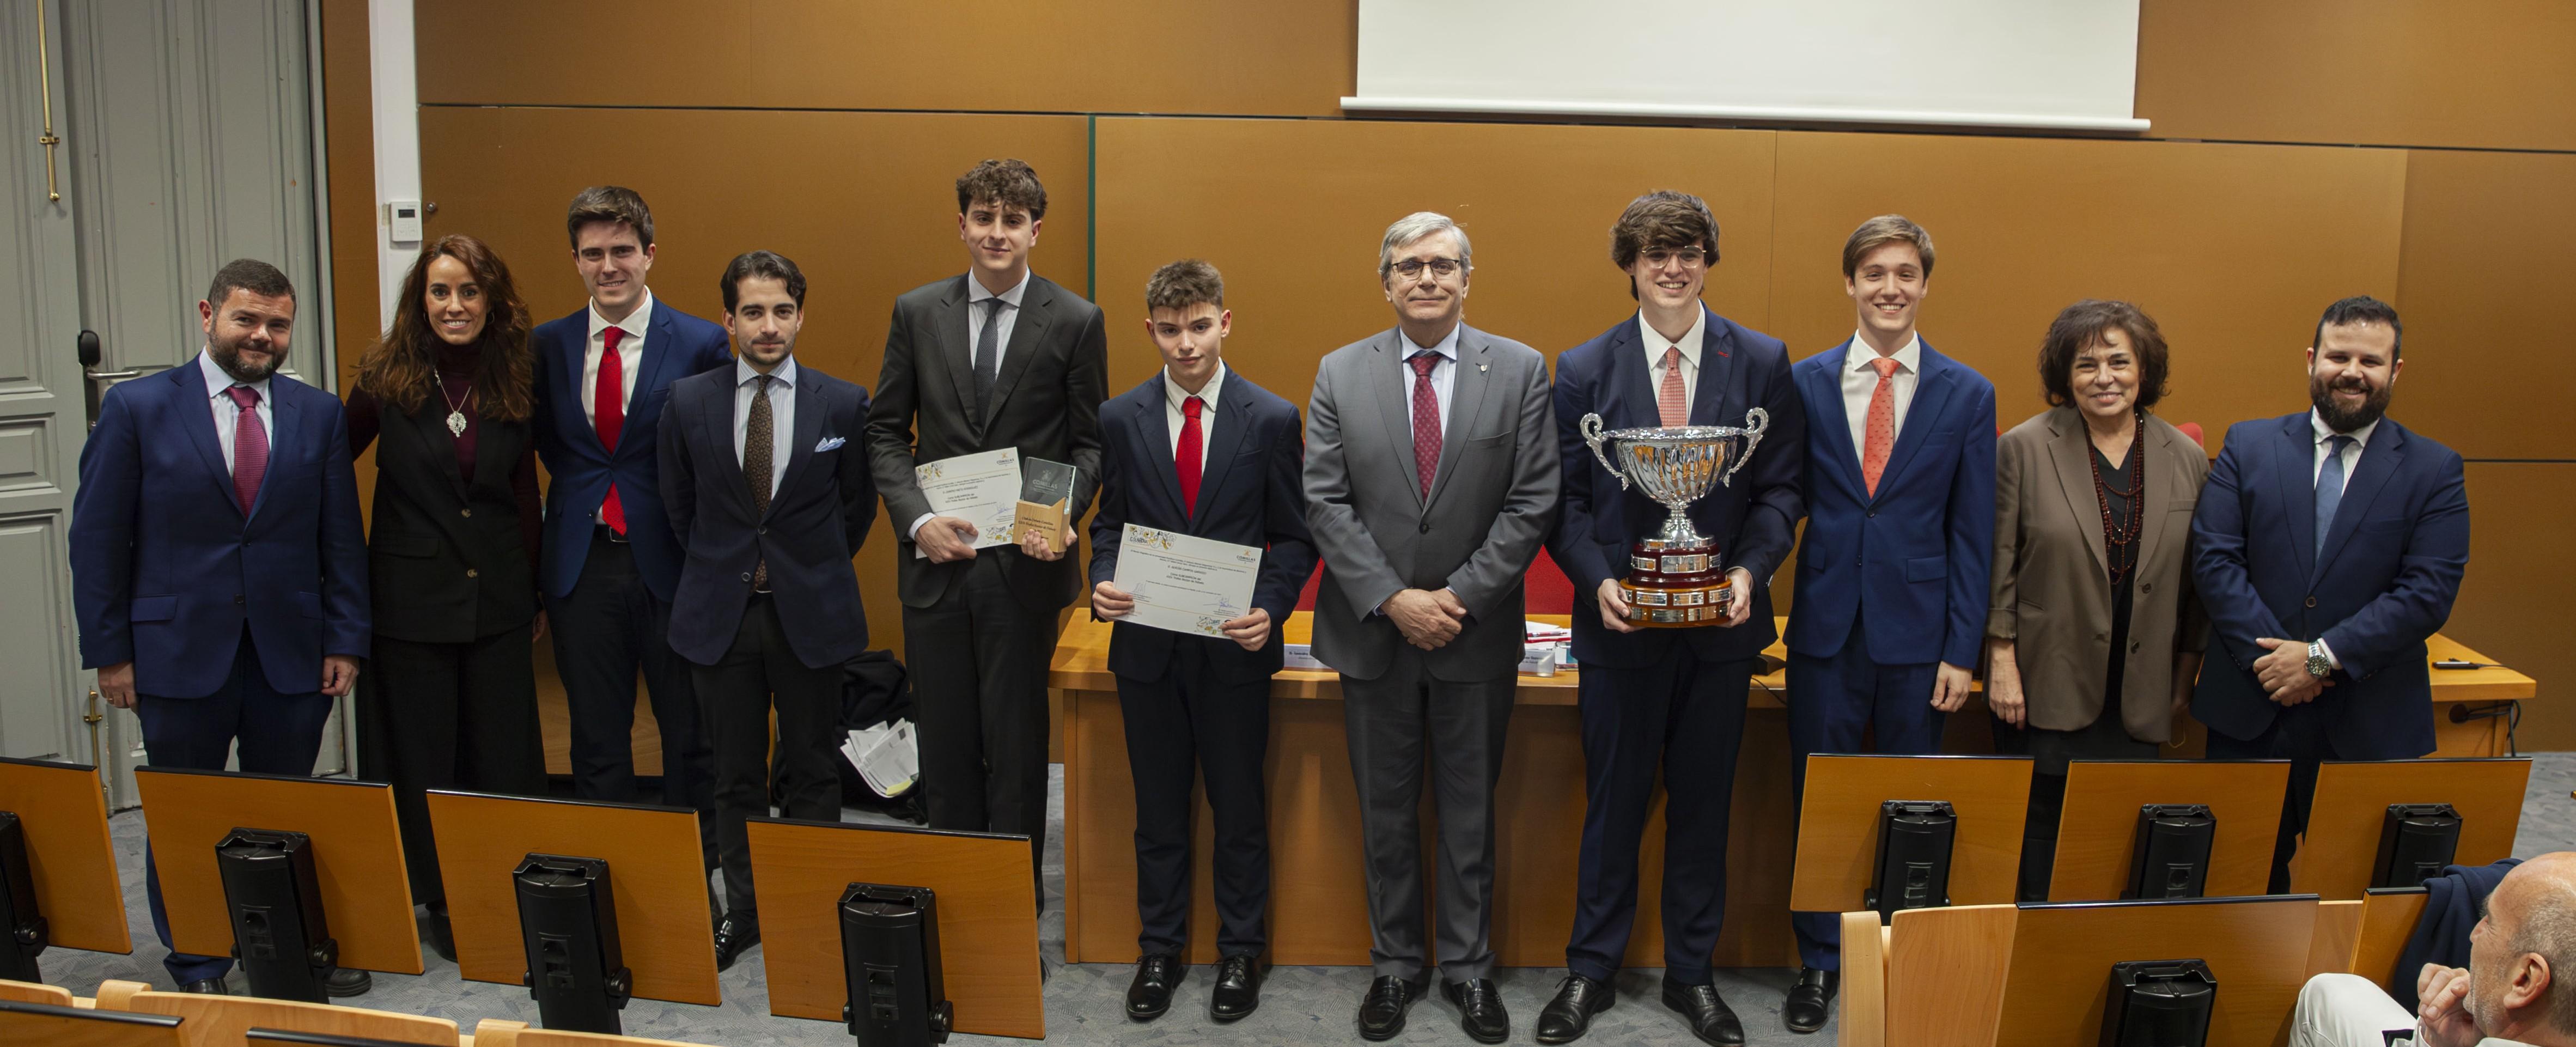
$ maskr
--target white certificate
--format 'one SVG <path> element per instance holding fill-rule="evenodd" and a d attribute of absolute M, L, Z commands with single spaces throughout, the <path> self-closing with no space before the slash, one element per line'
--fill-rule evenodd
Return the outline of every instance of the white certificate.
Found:
<path fill-rule="evenodd" d="M 1134 610 L 1117 620 L 1150 627 L 1222 638 L 1221 624 L 1248 614 L 1262 556 L 1261 549 L 1127 524 L 1123 535 L 1112 585 L 1134 597 Z"/>
<path fill-rule="evenodd" d="M 978 533 L 970 545 L 977 549 L 1014 544 L 1011 533 L 1022 482 L 1020 467 L 1015 447 L 996 451 L 980 452 L 917 465 L 915 469 L 918 485 L 934 514 L 962 519 L 976 526 Z M 928 554 L 916 545 L 915 558 L 925 558 Z"/>

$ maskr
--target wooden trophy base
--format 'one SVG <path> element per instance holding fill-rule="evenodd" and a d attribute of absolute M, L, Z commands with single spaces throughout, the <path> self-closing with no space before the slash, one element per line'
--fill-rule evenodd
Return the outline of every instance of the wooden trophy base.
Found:
<path fill-rule="evenodd" d="M 1631 574 L 1620 582 L 1621 595 L 1630 604 L 1629 622 L 1644 628 L 1673 628 L 1699 626 L 1726 620 L 1733 591 L 1726 581 L 1717 548 L 1712 544 L 1686 546 L 1650 539 L 1636 543 L 1631 550 Z"/>

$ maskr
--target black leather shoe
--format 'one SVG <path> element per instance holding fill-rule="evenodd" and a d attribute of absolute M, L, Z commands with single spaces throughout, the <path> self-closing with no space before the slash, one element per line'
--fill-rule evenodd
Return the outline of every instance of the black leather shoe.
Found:
<path fill-rule="evenodd" d="M 1258 1007 L 1265 968 L 1256 955 L 1222 957 L 1208 1007 L 1211 1020 L 1223 1023 L 1237 1021 L 1253 1012 Z"/>
<path fill-rule="evenodd" d="M 1140 1021 L 1151 1020 L 1164 1014 L 1169 1006 L 1172 994 L 1186 969 L 1179 954 L 1154 954 L 1141 957 L 1126 997 L 1126 1013 L 1132 1019 Z"/>
<path fill-rule="evenodd" d="M 1556 995 L 1541 1011 L 1537 1023 L 1536 1038 L 1540 1044 L 1564 1044 L 1583 1037 L 1593 1016 L 1610 1008 L 1615 1003 L 1615 992 L 1610 984 L 1577 974 L 1569 974 L 1561 983 Z"/>
<path fill-rule="evenodd" d="M 1393 1038 L 1404 1030 L 1407 1010 L 1427 987 L 1427 981 L 1410 981 L 1392 976 L 1379 976 L 1374 978 L 1358 1012 L 1359 1031 L 1364 1040 L 1381 1041 Z"/>
<path fill-rule="evenodd" d="M 1802 968 L 1796 980 L 1788 990 L 1781 1011 L 1787 1028 L 1797 1033 L 1812 1033 L 1821 1029 L 1826 1023 L 1830 1005 L 1838 990 L 1838 972 Z"/>
<path fill-rule="evenodd" d="M 367 971 L 351 968 L 335 968 L 325 980 L 324 990 L 327 996 L 333 998 L 355 997 L 369 992 L 372 986 L 371 976 Z"/>
<path fill-rule="evenodd" d="M 229 991 L 225 978 L 220 975 L 215 977 L 188 982 L 179 987 L 179 992 L 215 995 L 229 995 Z"/>
<path fill-rule="evenodd" d="M 1509 1036 L 1509 1020 L 1494 980 L 1486 977 L 1459 982 L 1443 982 L 1443 990 L 1450 1002 L 1459 1008 L 1461 1028 L 1472 1038 L 1482 1043 L 1494 1044 L 1503 1042 Z"/>
<path fill-rule="evenodd" d="M 756 917 L 727 916 L 716 928 L 714 938 L 716 969 L 720 972 L 729 969 L 740 955 L 762 939 Z"/>
<path fill-rule="evenodd" d="M 1721 1047 L 1742 1047 L 1747 1041 L 1739 1018 L 1710 985 L 1684 985 L 1666 979 L 1662 986 L 1661 996 L 1664 1004 L 1684 1016 L 1696 1036 L 1703 1042 Z"/>

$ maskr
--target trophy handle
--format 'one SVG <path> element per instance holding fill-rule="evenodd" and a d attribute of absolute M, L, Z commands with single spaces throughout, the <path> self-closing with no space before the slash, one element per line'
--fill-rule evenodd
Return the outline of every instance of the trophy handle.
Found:
<path fill-rule="evenodd" d="M 1722 486 L 1731 486 L 1731 477 L 1749 461 L 1767 428 L 1768 412 L 1759 406 L 1748 410 L 1743 452 L 1721 477 Z"/>
<path fill-rule="evenodd" d="M 1596 459 L 1617 478 L 1623 491 L 1628 488 L 1629 482 L 1623 471 L 1613 464 L 1602 450 L 1604 427 L 1601 417 L 1596 413 L 1588 413 L 1579 421 L 1578 428 Z"/>

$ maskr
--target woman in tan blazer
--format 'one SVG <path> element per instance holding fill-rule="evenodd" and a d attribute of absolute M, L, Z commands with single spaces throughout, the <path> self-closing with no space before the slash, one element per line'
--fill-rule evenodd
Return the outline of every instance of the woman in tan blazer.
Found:
<path fill-rule="evenodd" d="M 2165 389 L 2167 347 L 2153 319 L 2126 302 L 2084 300 L 2060 312 L 2040 349 L 2039 370 L 2051 409 L 2016 426 L 1997 440 L 1996 532 L 1988 629 L 1988 702 L 1997 719 L 1998 749 L 2031 754 L 2036 762 L 2021 878 L 2023 898 L 2045 898 L 2070 759 L 2155 759 L 2187 702 L 2205 647 L 2206 623 L 2192 588 L 2187 549 L 2193 510 L 2209 464 L 2203 448 L 2180 430 L 2148 413 Z"/>

